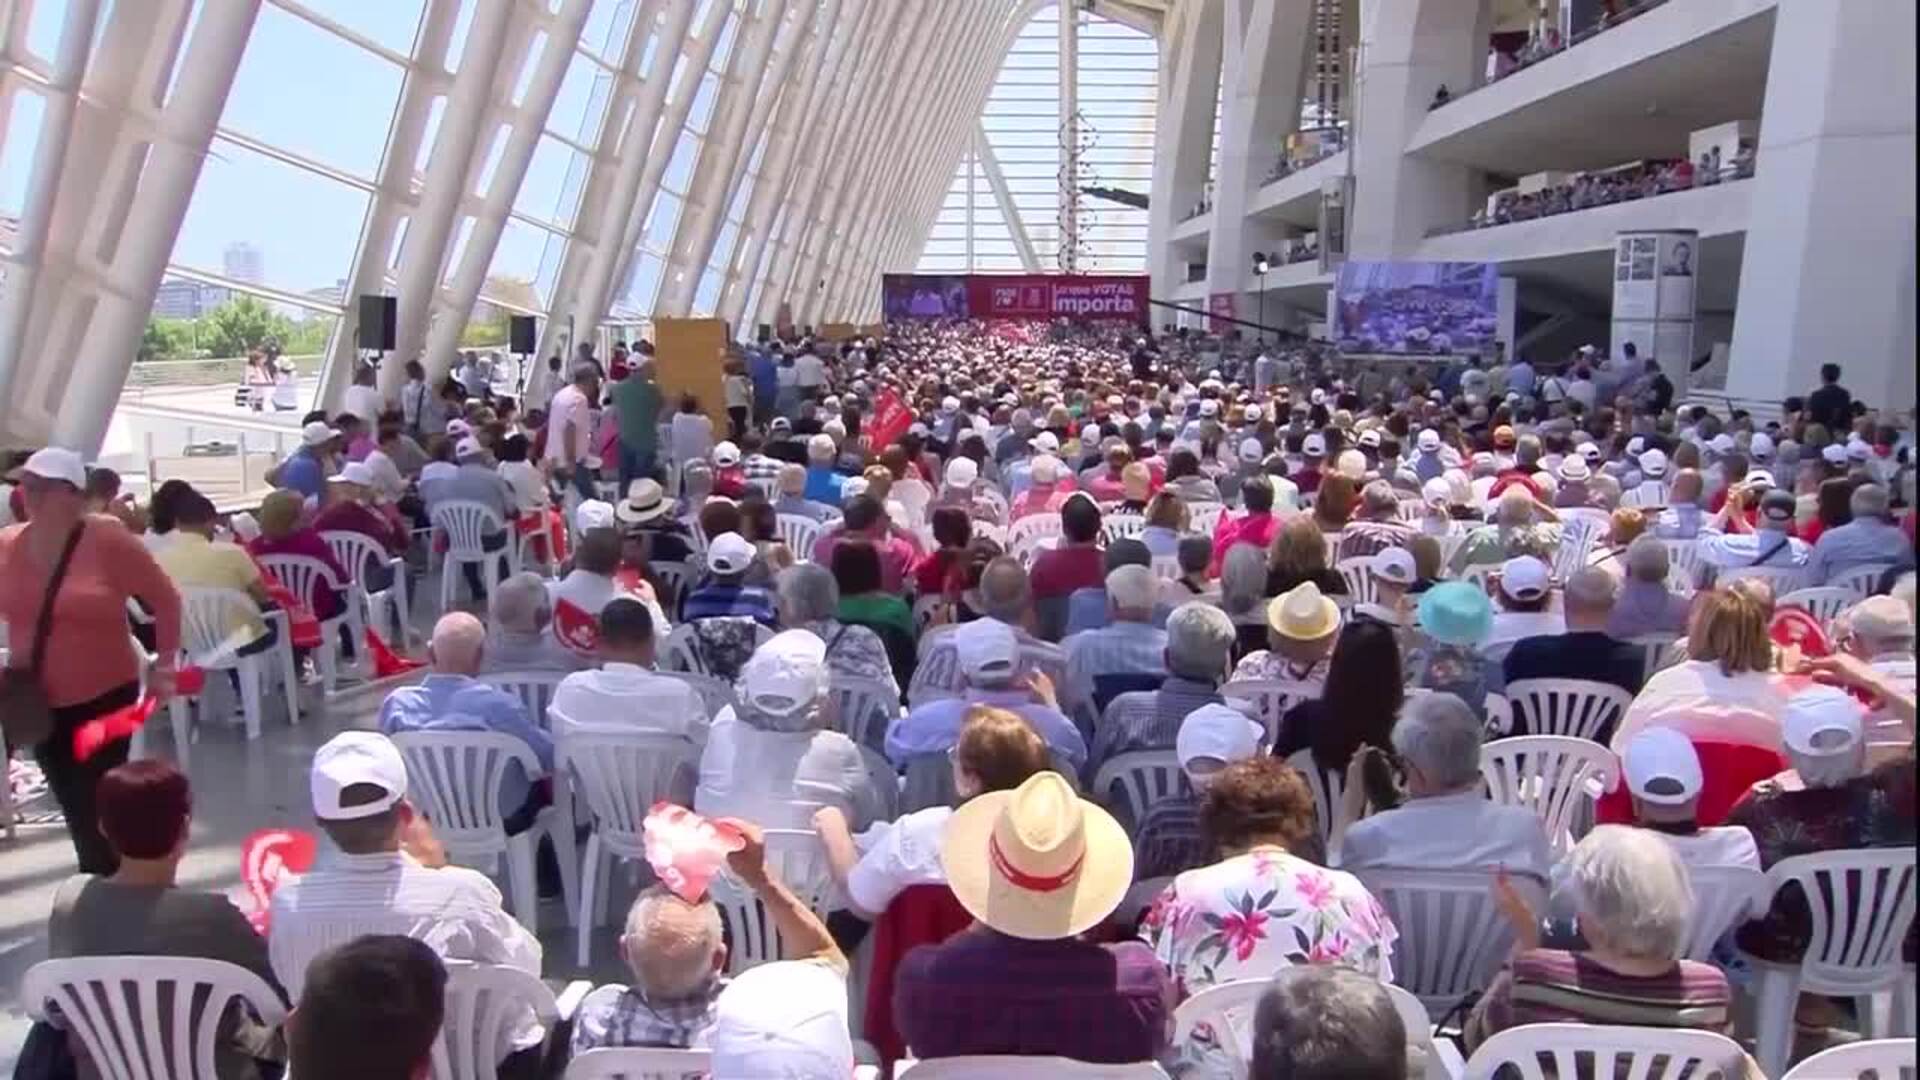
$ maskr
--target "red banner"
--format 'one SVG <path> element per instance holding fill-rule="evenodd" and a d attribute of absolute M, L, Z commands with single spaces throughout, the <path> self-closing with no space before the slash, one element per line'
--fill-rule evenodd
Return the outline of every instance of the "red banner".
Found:
<path fill-rule="evenodd" d="M 1036 319 L 1075 318 L 1145 322 L 1148 316 L 1149 279 L 1143 275 L 969 275 L 968 280 L 968 316 L 979 319 Z"/>
<path fill-rule="evenodd" d="M 1211 316 L 1223 316 L 1225 320 L 1231 320 L 1236 314 L 1236 298 L 1233 292 L 1210 294 L 1208 308 Z M 1209 318 L 1210 331 L 1217 334 L 1225 334 L 1232 328 L 1233 324 L 1220 318 Z"/>
<path fill-rule="evenodd" d="M 910 427 L 913 421 L 913 414 L 895 390 L 889 388 L 881 391 L 875 398 L 873 418 L 866 431 L 870 449 L 875 453 L 900 439 Z"/>

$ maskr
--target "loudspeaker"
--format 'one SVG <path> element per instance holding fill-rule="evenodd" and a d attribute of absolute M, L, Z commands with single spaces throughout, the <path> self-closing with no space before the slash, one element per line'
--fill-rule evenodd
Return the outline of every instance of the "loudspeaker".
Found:
<path fill-rule="evenodd" d="M 537 347 L 536 338 L 535 318 L 531 316 L 521 316 L 515 315 L 509 317 L 510 351 L 517 354 L 529 355 L 535 352 Z"/>
<path fill-rule="evenodd" d="M 395 348 L 395 331 L 397 319 L 397 300 L 394 296 L 363 295 L 358 300 L 357 347 L 362 350 L 391 351 Z"/>

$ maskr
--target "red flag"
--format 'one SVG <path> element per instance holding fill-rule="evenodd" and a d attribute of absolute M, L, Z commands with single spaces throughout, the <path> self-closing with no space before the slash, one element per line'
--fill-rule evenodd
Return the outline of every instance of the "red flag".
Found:
<path fill-rule="evenodd" d="M 159 703 L 153 697 L 145 697 L 137 703 L 86 722 L 77 727 L 73 735 L 73 752 L 76 760 L 84 762 L 109 742 L 130 737 L 142 727 Z"/>
<path fill-rule="evenodd" d="M 568 600 L 562 599 L 555 606 L 552 625 L 557 638 L 570 650 L 585 655 L 596 653 L 600 636 L 597 617 Z"/>
<path fill-rule="evenodd" d="M 911 426 L 914 417 L 896 390 L 887 387 L 875 397 L 873 419 L 865 430 L 870 439 L 870 449 L 877 452 L 898 441 Z"/>
<path fill-rule="evenodd" d="M 395 652 L 373 628 L 366 629 L 366 645 L 373 660 L 374 678 L 382 679 L 415 670 L 425 666 L 424 662 L 406 657 Z"/>

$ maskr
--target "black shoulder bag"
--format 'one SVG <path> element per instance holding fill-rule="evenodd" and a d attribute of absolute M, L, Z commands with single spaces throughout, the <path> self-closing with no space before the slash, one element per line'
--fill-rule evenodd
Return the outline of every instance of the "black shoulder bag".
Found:
<path fill-rule="evenodd" d="M 75 525 L 53 569 L 30 649 L 30 662 L 26 668 L 9 667 L 0 673 L 0 726 L 9 744 L 16 746 L 35 745 L 45 741 L 53 732 L 52 708 L 40 679 L 40 675 L 53 618 L 54 604 L 72 557 L 86 527 L 83 522 Z"/>

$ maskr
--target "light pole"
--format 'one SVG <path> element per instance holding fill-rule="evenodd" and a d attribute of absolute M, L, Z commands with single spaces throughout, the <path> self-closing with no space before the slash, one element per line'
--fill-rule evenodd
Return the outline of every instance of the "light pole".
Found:
<path fill-rule="evenodd" d="M 1264 347 L 1265 326 L 1264 319 L 1265 277 L 1270 268 L 1269 256 L 1265 253 L 1256 251 L 1253 255 L 1253 268 L 1259 280 L 1259 290 L 1257 296 L 1257 305 L 1260 340 Z"/>

